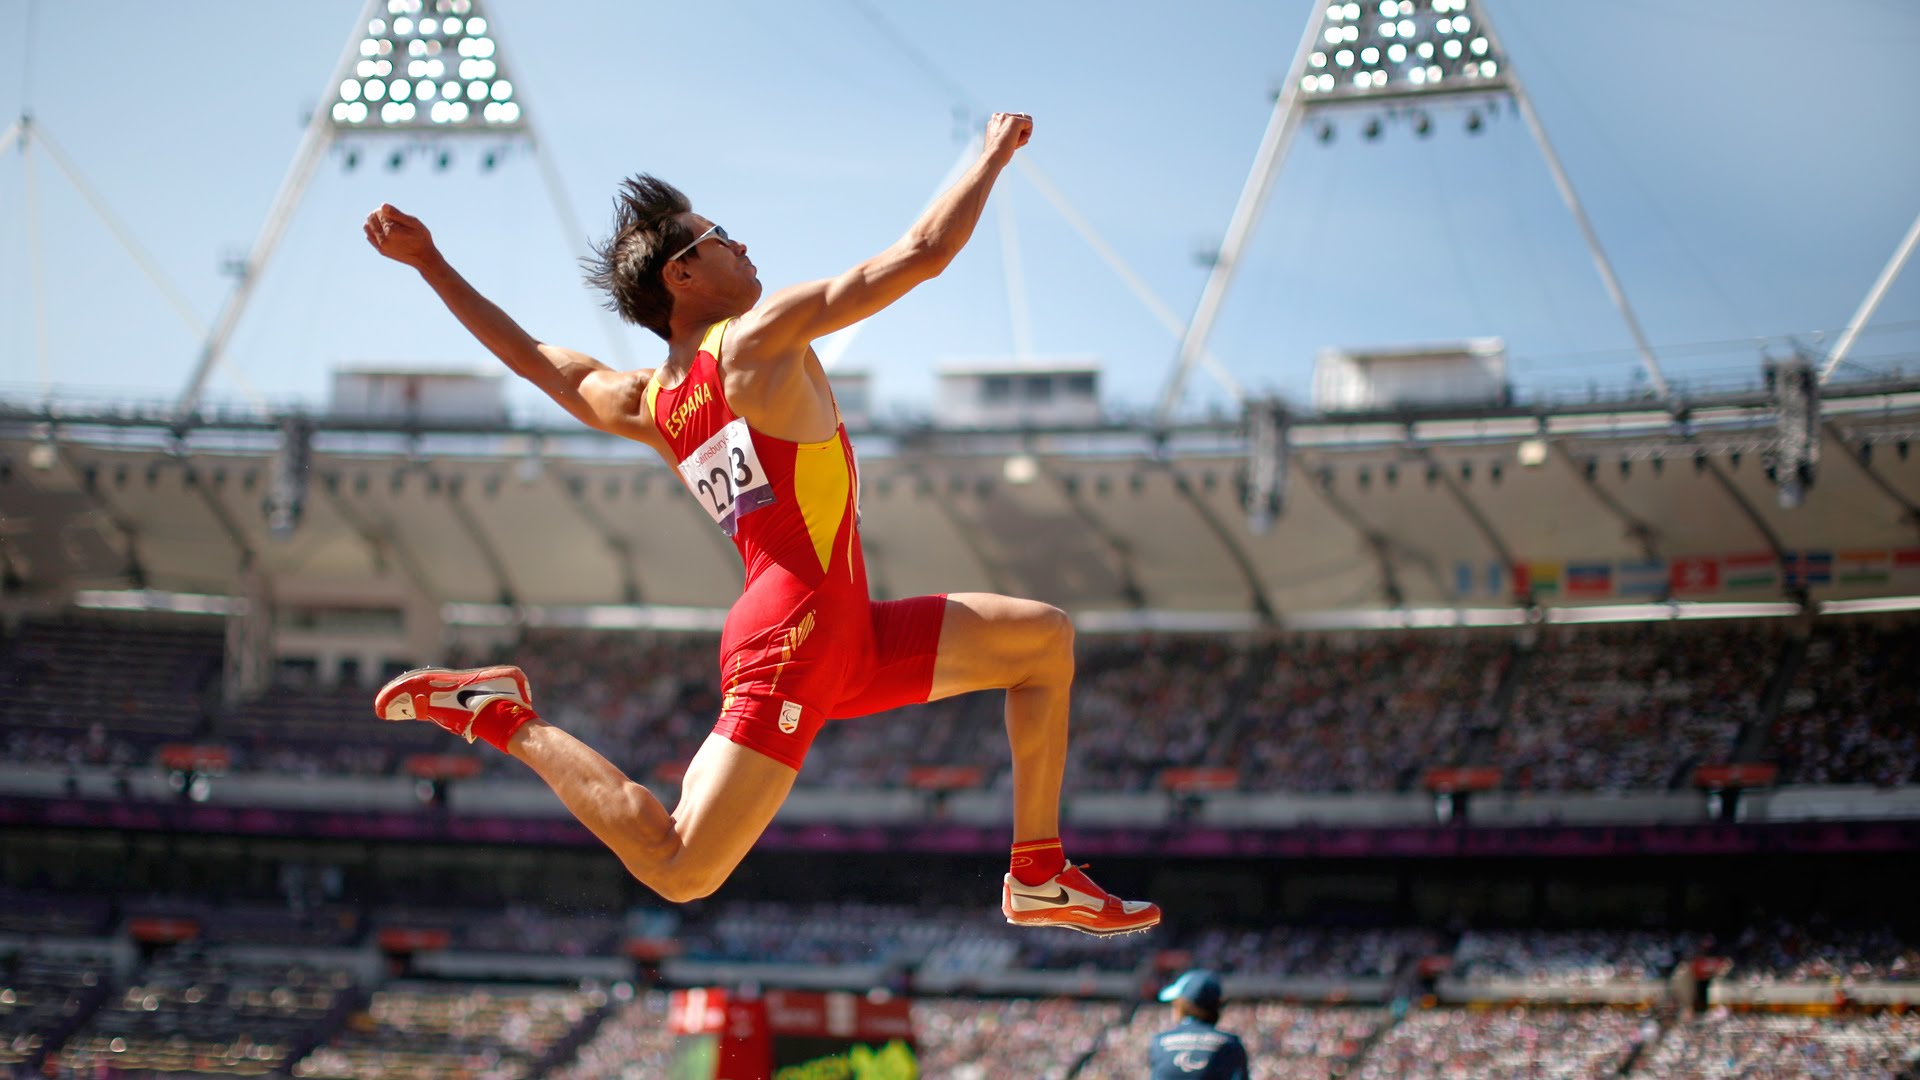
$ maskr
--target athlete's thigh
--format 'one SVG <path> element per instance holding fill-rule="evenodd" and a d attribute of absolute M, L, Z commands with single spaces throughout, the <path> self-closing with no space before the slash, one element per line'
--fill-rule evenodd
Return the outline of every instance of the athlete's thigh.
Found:
<path fill-rule="evenodd" d="M 1035 658 L 1047 654 L 1049 650 L 1072 646 L 1072 623 L 1062 610 L 1042 602 L 987 593 L 956 593 L 948 595 L 935 662 L 929 701 L 982 689 L 1002 689 L 1017 685 L 1033 674 Z"/>
<path fill-rule="evenodd" d="M 685 852 L 701 865 L 732 871 L 773 818 L 792 788 L 798 770 L 718 734 L 710 734 L 693 758 L 682 780 L 680 798 L 672 813 Z"/>
<path fill-rule="evenodd" d="M 928 595 L 888 601 L 868 601 L 869 623 L 872 644 L 870 669 L 858 686 L 841 699 L 831 715 L 836 719 L 852 718 L 928 701 L 947 604 L 945 595 Z"/>

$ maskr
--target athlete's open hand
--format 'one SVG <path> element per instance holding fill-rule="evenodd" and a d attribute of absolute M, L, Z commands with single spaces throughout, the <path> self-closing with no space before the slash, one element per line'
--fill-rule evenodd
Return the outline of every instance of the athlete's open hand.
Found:
<path fill-rule="evenodd" d="M 983 154 L 998 165 L 1004 166 L 1010 162 L 1015 151 L 1027 144 L 1032 134 L 1033 122 L 1031 116 L 1023 113 L 1009 113 L 1001 112 L 993 115 L 988 122 L 985 133 Z"/>
<path fill-rule="evenodd" d="M 382 255 L 418 269 L 439 256 L 430 233 L 420 220 L 399 210 L 391 205 L 383 204 L 366 218 L 363 230 L 370 244 Z"/>

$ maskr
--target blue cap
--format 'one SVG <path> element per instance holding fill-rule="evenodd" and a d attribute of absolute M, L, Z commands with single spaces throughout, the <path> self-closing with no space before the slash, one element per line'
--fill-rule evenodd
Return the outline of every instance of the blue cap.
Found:
<path fill-rule="evenodd" d="M 1203 1009 L 1214 1010 L 1219 1009 L 1223 994 L 1221 984 L 1214 972 L 1204 969 L 1194 969 L 1188 971 L 1159 992 L 1158 999 L 1162 1002 L 1171 1002 L 1177 999 L 1186 1001 Z"/>

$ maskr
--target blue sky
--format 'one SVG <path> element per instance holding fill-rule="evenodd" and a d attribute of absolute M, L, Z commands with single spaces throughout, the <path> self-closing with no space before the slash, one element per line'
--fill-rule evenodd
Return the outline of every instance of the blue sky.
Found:
<path fill-rule="evenodd" d="M 643 169 L 670 178 L 749 246 L 769 286 L 830 274 L 883 247 L 907 227 L 959 153 L 955 106 L 1020 109 L 1037 117 L 1031 158 L 1183 320 L 1206 277 L 1194 254 L 1219 240 L 1312 4 L 1299 0 L 1248 2 L 869 3 L 942 74 L 932 76 L 848 0 L 727 0 L 689 4 L 489 0 L 502 52 L 587 231 L 601 230 L 617 179 Z M 1905 0 L 1610 0 L 1495 0 L 1489 10 L 1672 377 L 1701 385 L 1756 377 L 1762 345 L 1843 325 L 1919 209 L 1920 6 Z M 1212 349 L 1245 385 L 1307 402 L 1315 350 L 1504 335 L 1520 387 L 1559 393 L 1631 385 L 1637 361 L 1533 144 L 1511 114 L 1468 137 L 1461 112 L 1440 111 L 1430 139 L 1396 126 L 1369 143 L 1347 117 L 1330 143 L 1297 142 L 1213 338 Z M 0 0 L 0 117 L 30 110 L 206 323 L 229 288 L 219 263 L 250 246 L 358 14 L 359 0 L 29 3 Z M 457 266 L 538 335 L 618 361 L 533 161 L 522 154 L 483 175 L 476 147 L 455 147 L 453 167 L 388 169 L 378 145 L 349 173 L 338 151 L 321 169 L 210 387 L 219 399 L 321 402 L 338 364 L 474 367 L 492 364 L 408 273 L 366 249 L 357 221 L 383 198 L 425 218 Z M 29 179 L 17 149 L 0 161 L 0 393 L 169 399 L 193 367 L 199 341 L 43 154 L 32 157 L 38 215 L 28 215 Z M 1110 406 L 1148 408 L 1164 383 L 1177 343 L 1024 178 L 1009 172 L 995 196 L 1015 220 L 1035 354 L 1099 358 Z M 871 322 L 845 361 L 870 372 L 888 409 L 926 411 L 940 362 L 1010 355 L 1015 349 L 996 207 L 950 273 Z M 1854 356 L 1887 367 L 1920 354 L 1920 268 L 1899 280 Z M 30 218 L 38 222 L 47 350 L 39 349 Z M 635 365 L 650 365 L 662 346 L 643 330 L 618 330 Z M 1196 409 L 1226 400 L 1203 372 L 1186 399 Z"/>

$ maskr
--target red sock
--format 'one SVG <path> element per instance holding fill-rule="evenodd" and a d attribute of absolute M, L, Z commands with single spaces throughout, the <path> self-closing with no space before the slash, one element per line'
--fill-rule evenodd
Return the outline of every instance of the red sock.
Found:
<path fill-rule="evenodd" d="M 509 742 L 514 733 L 528 722 L 538 719 L 537 714 L 531 709 L 501 697 L 483 705 L 475 715 L 470 726 L 470 732 L 477 738 L 487 742 L 503 752 L 507 752 Z"/>
<path fill-rule="evenodd" d="M 1059 873 L 1066 867 L 1061 841 L 1057 837 L 1014 844 L 1011 849 L 1010 874 L 1024 885 L 1040 885 Z"/>

